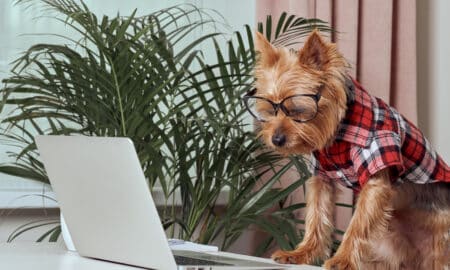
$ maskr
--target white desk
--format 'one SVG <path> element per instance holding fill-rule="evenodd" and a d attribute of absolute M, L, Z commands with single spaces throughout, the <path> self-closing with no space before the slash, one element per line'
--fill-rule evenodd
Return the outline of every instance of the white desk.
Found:
<path fill-rule="evenodd" d="M 144 269 L 118 264 L 81 257 L 77 253 L 66 250 L 62 243 L 18 243 L 0 243 L 0 269 L 10 270 L 93 270 L 131 270 Z M 322 268 L 311 266 L 290 266 L 289 269 L 306 270 L 316 270 Z M 235 257 L 248 259 L 249 257 L 242 255 L 231 254 Z M 223 252 L 218 253 L 225 255 L 230 255 L 229 253 Z M 254 259 L 263 261 L 268 260 L 261 258 Z"/>

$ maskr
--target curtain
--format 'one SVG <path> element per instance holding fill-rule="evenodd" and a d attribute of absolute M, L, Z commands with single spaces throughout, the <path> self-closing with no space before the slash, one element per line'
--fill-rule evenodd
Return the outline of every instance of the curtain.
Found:
<path fill-rule="evenodd" d="M 328 37 L 330 41 L 335 42 L 352 67 L 351 75 L 357 79 L 369 92 L 381 98 L 396 108 L 412 122 L 417 122 L 416 49 L 416 0 L 410 0 L 258 0 L 256 4 L 256 18 L 258 22 L 265 21 L 267 15 L 271 15 L 276 20 L 283 11 L 302 17 L 311 18 L 319 18 L 329 23 L 337 32 Z M 352 215 L 352 208 L 337 206 L 335 220 L 337 229 L 345 230 Z M 339 203 L 352 204 L 353 200 L 353 192 L 338 185 L 341 190 L 337 200 Z M 301 190 L 291 199 L 293 203 L 303 200 L 303 192 Z M 283 185 L 288 185 L 289 179 L 285 179 Z"/>
<path fill-rule="evenodd" d="M 271 15 L 276 18 L 284 11 L 301 17 L 318 18 L 328 22 L 338 33 L 332 35 L 331 41 L 336 43 L 338 47 L 353 67 L 352 74 L 370 92 L 386 101 L 396 108 L 410 120 L 415 123 L 417 122 L 417 112 L 416 53 L 416 0 L 258 0 L 256 4 L 256 21 L 265 21 L 266 15 Z"/>

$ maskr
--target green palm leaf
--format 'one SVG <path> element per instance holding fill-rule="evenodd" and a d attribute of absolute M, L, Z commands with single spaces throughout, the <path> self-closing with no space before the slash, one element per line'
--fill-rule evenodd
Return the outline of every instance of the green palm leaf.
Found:
<path fill-rule="evenodd" d="M 286 236 L 294 236 L 296 225 L 289 213 L 305 206 L 296 205 L 286 208 L 282 203 L 287 196 L 303 185 L 307 172 L 302 160 L 294 159 L 275 173 L 281 157 L 266 151 L 246 123 L 247 115 L 239 98 L 253 86 L 252 71 L 255 59 L 253 36 L 250 26 L 246 26 L 243 32 L 230 33 L 229 28 L 213 11 L 201 9 L 191 5 L 174 6 L 140 17 L 134 11 L 130 16 L 98 17 L 80 0 L 20 0 L 19 3 L 41 8 L 56 15 L 55 20 L 70 27 L 79 37 L 61 37 L 66 45 L 41 43 L 32 46 L 14 62 L 10 76 L 3 81 L 5 85 L 0 91 L 1 98 L 0 109 L 13 109 L 0 123 L 0 140 L 13 146 L 16 150 L 9 153 L 14 162 L 0 165 L 0 172 L 49 183 L 34 142 L 34 136 L 38 134 L 79 134 L 93 136 L 127 136 L 133 140 L 150 188 L 161 187 L 165 196 L 165 204 L 161 208 L 162 217 L 171 236 L 209 243 L 224 235 L 223 248 L 228 248 L 249 225 L 257 225 L 285 247 L 294 244 Z M 305 35 L 315 28 L 330 31 L 326 24 L 318 20 L 305 19 L 283 14 L 277 23 L 268 17 L 264 27 L 260 23 L 258 31 L 265 31 L 270 39 L 275 24 L 273 42 L 279 45 L 290 45 L 298 35 Z M 282 190 L 272 188 L 284 172 L 295 166 L 301 173 L 298 181 Z M 259 177 L 270 172 L 274 174 L 262 188 L 257 188 Z M 39 239 L 56 239 L 60 229 L 52 228 Z M 200 46 L 211 48 L 215 54 L 214 59 L 206 58 Z M 283 207 L 266 217 L 266 210 L 275 204 Z M 12 238 L 36 225 L 28 224 L 15 232 Z M 199 37 L 192 39 L 191 33 L 198 29 L 205 29 Z M 173 202 L 178 195 L 181 201 L 181 212 Z M 224 200 L 223 213 L 218 212 L 216 204 Z M 282 222 L 286 230 L 280 231 L 274 222 Z M 222 198 L 225 190 L 228 198 Z"/>

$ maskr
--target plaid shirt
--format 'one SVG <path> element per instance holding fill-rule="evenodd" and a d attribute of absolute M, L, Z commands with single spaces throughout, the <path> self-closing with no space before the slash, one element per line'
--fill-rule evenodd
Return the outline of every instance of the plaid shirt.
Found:
<path fill-rule="evenodd" d="M 450 168 L 435 151 L 419 129 L 406 119 L 398 112 L 380 99 L 370 95 L 360 86 L 358 82 L 354 81 L 353 95 L 349 95 L 347 114 L 342 121 L 333 144 L 325 149 L 313 152 L 312 165 L 315 174 L 332 180 L 336 180 L 357 192 L 375 173 L 386 168 L 390 169 L 392 182 L 410 181 L 416 183 L 450 182 Z"/>

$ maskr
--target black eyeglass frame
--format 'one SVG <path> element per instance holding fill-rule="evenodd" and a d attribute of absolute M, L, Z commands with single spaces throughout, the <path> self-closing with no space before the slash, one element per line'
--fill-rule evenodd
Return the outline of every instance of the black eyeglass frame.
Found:
<path fill-rule="evenodd" d="M 311 97 L 315 102 L 316 107 L 315 114 L 309 119 L 305 120 L 301 120 L 290 118 L 294 121 L 300 123 L 304 123 L 313 120 L 316 116 L 318 112 L 318 103 L 321 97 L 321 92 L 322 88 L 321 86 L 316 94 L 300 94 L 289 96 L 285 98 L 280 102 L 276 103 L 266 98 L 258 96 L 254 96 L 257 90 L 258 89 L 254 88 L 243 96 L 242 98 L 244 102 L 246 108 L 251 115 L 256 119 L 261 122 L 267 122 L 267 121 L 259 117 L 253 113 L 248 104 L 248 100 L 251 98 L 256 99 L 260 99 L 269 102 L 273 107 L 275 117 L 277 114 L 280 108 L 286 116 L 291 117 L 289 112 L 287 108 L 282 104 L 287 100 L 291 98 L 300 96 Z"/>

